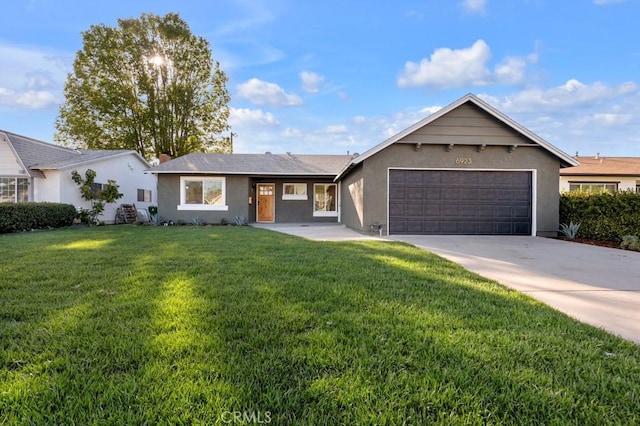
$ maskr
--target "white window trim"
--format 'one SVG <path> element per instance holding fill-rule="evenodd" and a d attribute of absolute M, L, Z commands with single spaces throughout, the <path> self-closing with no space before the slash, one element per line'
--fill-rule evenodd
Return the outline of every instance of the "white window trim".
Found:
<path fill-rule="evenodd" d="M 335 200 L 335 206 L 336 210 L 332 211 L 315 211 L 316 186 L 328 186 L 333 185 L 336 189 L 335 194 L 336 192 L 336 199 L 338 195 L 338 186 L 333 183 L 320 183 L 314 184 L 313 207 L 314 205 L 313 217 L 338 217 L 338 199 Z"/>
<path fill-rule="evenodd" d="M 308 200 L 308 184 L 304 183 L 283 183 L 283 187 L 282 200 Z M 285 186 L 287 186 L 288 185 L 304 185 L 305 187 L 305 194 L 285 194 Z"/>
<path fill-rule="evenodd" d="M 180 176 L 180 202 L 177 206 L 177 211 L 228 211 L 228 206 L 226 203 L 226 178 L 224 177 L 187 176 Z M 222 205 L 189 204 L 185 203 L 186 194 L 185 187 L 185 181 L 199 181 L 197 180 L 206 181 L 221 181 L 222 197 L 224 204 Z"/>

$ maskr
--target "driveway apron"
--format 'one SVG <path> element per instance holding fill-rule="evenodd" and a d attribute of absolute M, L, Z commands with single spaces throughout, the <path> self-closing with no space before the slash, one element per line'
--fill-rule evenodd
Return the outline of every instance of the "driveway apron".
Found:
<path fill-rule="evenodd" d="M 625 339 L 640 343 L 640 253 L 539 237 L 487 236 L 392 236 L 393 240 L 401 241 L 432 252 L 461 265 L 467 269 L 531 296 L 581 321 L 606 330 Z"/>

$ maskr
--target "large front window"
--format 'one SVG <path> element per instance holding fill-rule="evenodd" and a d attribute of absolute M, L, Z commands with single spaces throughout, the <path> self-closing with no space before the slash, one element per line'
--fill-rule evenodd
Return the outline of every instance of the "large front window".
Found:
<path fill-rule="evenodd" d="M 5 202 L 13 203 L 20 202 L 28 202 L 29 198 L 29 180 L 26 178 L 0 177 L 0 203 Z"/>
<path fill-rule="evenodd" d="M 226 203 L 226 197 L 225 178 L 221 177 L 181 177 L 180 180 L 181 185 L 180 202 L 178 206 L 178 210 L 228 210 Z"/>
<path fill-rule="evenodd" d="M 314 216 L 337 216 L 337 211 L 336 184 L 314 184 Z"/>

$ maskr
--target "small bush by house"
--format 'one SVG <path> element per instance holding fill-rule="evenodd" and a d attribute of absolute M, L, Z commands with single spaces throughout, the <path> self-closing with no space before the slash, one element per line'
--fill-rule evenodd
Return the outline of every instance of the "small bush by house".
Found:
<path fill-rule="evenodd" d="M 562 193 L 560 197 L 560 223 L 579 223 L 580 227 L 577 234 L 578 237 L 609 241 L 622 242 L 624 235 L 640 235 L 640 194 L 632 191 L 624 191 L 612 193 L 598 193 L 572 192 Z"/>
<path fill-rule="evenodd" d="M 70 204 L 52 203 L 2 203 L 0 206 L 0 233 L 8 233 L 34 229 L 58 228 L 72 225 L 76 215 L 76 210 L 74 206 Z"/>

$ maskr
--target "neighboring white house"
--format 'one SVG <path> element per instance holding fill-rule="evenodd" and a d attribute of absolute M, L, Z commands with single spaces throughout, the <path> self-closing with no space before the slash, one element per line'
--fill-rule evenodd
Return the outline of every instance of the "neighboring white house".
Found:
<path fill-rule="evenodd" d="M 157 202 L 157 177 L 153 174 L 144 173 L 151 165 L 135 151 L 127 150 L 76 150 L 18 135 L 0 130 L 0 202 L 56 202 L 72 204 L 77 207 L 89 208 L 91 204 L 81 198 L 79 187 L 72 179 L 71 174 L 74 169 L 84 177 L 86 170 L 91 169 L 96 172 L 95 189 L 97 190 L 109 180 L 115 180 L 123 197 L 115 203 L 105 205 L 105 211 L 99 218 L 108 224 L 114 222 L 117 208 L 122 204 L 135 204 L 136 208 L 146 209 Z"/>
<path fill-rule="evenodd" d="M 580 190 L 590 192 L 598 192 L 607 191 L 611 192 L 628 190 L 640 192 L 640 158 L 636 157 L 603 157 L 598 154 L 592 157 L 575 156 L 575 159 L 580 162 L 580 166 L 569 167 L 560 169 L 560 191 L 563 192 Z"/>

